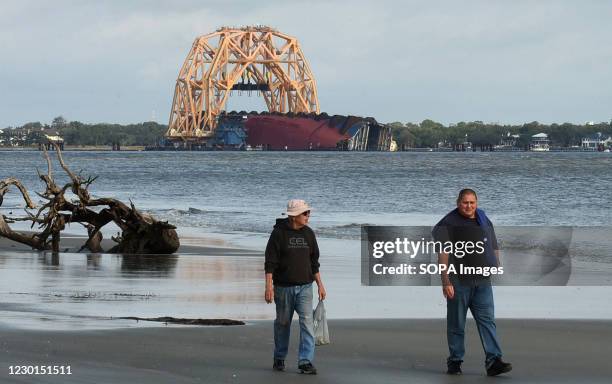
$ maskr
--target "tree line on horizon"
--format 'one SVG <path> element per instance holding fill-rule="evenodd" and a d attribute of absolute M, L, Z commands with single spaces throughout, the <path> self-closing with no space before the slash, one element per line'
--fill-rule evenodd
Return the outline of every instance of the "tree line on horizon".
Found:
<path fill-rule="evenodd" d="M 543 124 L 536 121 L 518 125 L 513 125 L 493 123 L 485 123 L 481 121 L 463 122 L 446 126 L 440 123 L 428 119 L 418 123 L 407 123 L 395 122 L 387 124 L 392 130 L 393 137 L 399 147 L 416 148 L 435 148 L 442 144 L 446 146 L 452 146 L 470 142 L 476 146 L 492 146 L 500 144 L 501 140 L 509 135 L 519 135 L 516 141 L 516 146 L 522 148 L 527 147 L 533 135 L 540 133 L 548 134 L 552 146 L 569 147 L 581 144 L 582 138 L 600 132 L 607 135 L 612 135 L 612 122 L 591 123 L 583 124 L 564 123 Z"/>
<path fill-rule="evenodd" d="M 516 147 L 527 147 L 533 135 L 540 133 L 548 134 L 552 146 L 568 147 L 580 144 L 582 138 L 598 132 L 607 135 L 612 135 L 612 122 L 582 124 L 564 123 L 543 124 L 536 121 L 517 125 L 486 123 L 481 121 L 463 122 L 447 125 L 427 119 L 419 123 L 408 123 L 394 122 L 387 124 L 392 130 L 393 137 L 400 148 L 435 148 L 441 146 L 452 146 L 470 142 L 476 146 L 492 146 L 500 144 L 501 140 L 509 135 L 519 135 L 516 141 Z M 90 145 L 94 146 L 119 144 L 123 146 L 136 146 L 157 145 L 167 129 L 167 125 L 154 122 L 146 122 L 128 125 L 104 123 L 89 124 L 76 121 L 69 121 L 58 115 L 49 125 L 38 122 L 29 122 L 20 127 L 4 129 L 1 135 L 6 138 L 18 132 L 31 132 L 23 145 L 32 145 L 37 143 L 37 135 L 47 130 L 57 130 L 67 145 Z"/>
<path fill-rule="evenodd" d="M 19 127 L 5 129 L 2 136 L 9 137 L 20 131 L 24 138 L 24 145 L 31 145 L 36 144 L 42 133 L 48 132 L 49 130 L 56 131 L 63 137 L 65 143 L 69 145 L 83 145 L 98 146 L 118 144 L 125 146 L 138 146 L 155 145 L 167 130 L 167 125 L 157 123 L 152 121 L 126 125 L 106 123 L 99 123 L 89 124 L 78 121 L 68 121 L 61 116 L 54 118 L 51 124 L 43 124 L 40 122 L 29 122 Z M 24 132 L 28 132 L 26 136 Z"/>

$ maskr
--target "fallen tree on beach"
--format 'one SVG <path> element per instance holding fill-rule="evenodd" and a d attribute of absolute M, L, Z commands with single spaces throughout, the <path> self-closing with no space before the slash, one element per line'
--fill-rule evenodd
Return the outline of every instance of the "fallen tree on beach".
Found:
<path fill-rule="evenodd" d="M 8 188 L 14 186 L 19 190 L 25 202 L 27 217 L 8 218 L 0 213 L 0 235 L 17 242 L 28 245 L 37 250 L 49 250 L 59 253 L 61 232 L 71 223 L 78 223 L 87 229 L 88 237 L 79 251 L 87 249 L 92 252 L 135 254 L 170 254 L 176 251 L 180 244 L 176 227 L 166 222 L 159 221 L 150 215 L 137 210 L 131 201 L 129 205 L 112 198 L 92 198 L 88 189 L 97 177 L 83 177 L 72 172 L 65 163 L 58 145 L 54 146 L 60 166 L 71 180 L 60 187 L 53 178 L 51 157 L 45 149 L 44 154 L 47 164 L 47 174 L 38 172 L 39 178 L 45 185 L 45 192 L 36 194 L 46 202 L 39 208 L 31 199 L 29 193 L 20 180 L 11 177 L 0 181 L 0 208 Z M 122 232 L 113 238 L 117 245 L 107 250 L 102 249 L 102 237 L 101 229 L 109 223 L 114 223 Z M 14 230 L 8 225 L 17 221 L 31 221 L 31 228 L 38 224 L 39 232 L 25 233 Z M 69 191 L 75 196 L 71 199 L 65 195 Z"/>

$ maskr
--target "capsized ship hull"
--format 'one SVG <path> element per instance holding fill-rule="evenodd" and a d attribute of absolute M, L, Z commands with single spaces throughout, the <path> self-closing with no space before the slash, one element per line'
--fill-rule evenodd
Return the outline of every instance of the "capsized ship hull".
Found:
<path fill-rule="evenodd" d="M 246 135 L 246 144 L 252 147 L 260 147 L 267 150 L 367 150 L 389 151 L 391 144 L 391 133 L 389 128 L 376 122 L 374 118 L 364 118 L 353 116 L 329 116 L 325 114 L 316 115 L 264 114 L 249 114 L 244 124 Z"/>

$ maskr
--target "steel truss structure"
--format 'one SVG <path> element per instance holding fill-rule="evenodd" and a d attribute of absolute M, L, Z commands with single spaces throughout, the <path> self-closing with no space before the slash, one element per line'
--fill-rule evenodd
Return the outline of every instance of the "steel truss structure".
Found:
<path fill-rule="evenodd" d="M 233 91 L 255 91 L 263 95 L 269 112 L 294 113 L 320 113 L 315 79 L 300 47 L 296 39 L 265 26 L 254 26 L 237 28 L 223 27 L 212 33 L 196 38 L 190 51 L 180 70 L 176 84 L 168 130 L 165 136 L 171 140 L 192 141 L 204 141 L 214 135 L 217 123 L 217 117 L 225 108 L 226 102 Z"/>

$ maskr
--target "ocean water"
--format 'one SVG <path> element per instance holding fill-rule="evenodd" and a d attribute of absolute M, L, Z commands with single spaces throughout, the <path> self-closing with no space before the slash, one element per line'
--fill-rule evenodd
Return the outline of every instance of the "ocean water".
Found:
<path fill-rule="evenodd" d="M 536 225 L 609 226 L 612 218 L 612 155 L 608 153 L 412 153 L 260 152 L 64 152 L 65 160 L 73 170 L 99 177 L 89 190 L 95 196 L 132 200 L 136 206 L 176 225 L 185 243 L 198 244 L 213 239 L 219 244 L 253 249 L 253 254 L 239 256 L 179 254 L 162 263 L 113 255 L 62 254 L 58 257 L 36 252 L 3 252 L 0 258 L 0 321 L 14 326 L 103 327 L 126 326 L 126 322 L 108 321 L 109 316 L 227 317 L 245 319 L 268 319 L 274 316 L 273 307 L 263 303 L 263 249 L 275 219 L 279 216 L 289 198 L 304 198 L 314 207 L 310 224 L 320 240 L 322 273 L 328 292 L 328 316 L 337 318 L 444 317 L 446 305 L 438 287 L 366 287 L 360 285 L 360 225 L 432 225 L 453 207 L 458 190 L 467 186 L 479 192 L 479 203 L 496 225 Z M 609 302 L 611 287 L 496 287 L 497 317 L 576 318 L 612 318 Z M 40 152 L 0 151 L 0 178 L 17 177 L 26 185 L 35 201 L 41 200 L 33 192 L 43 190 L 35 169 L 47 170 Z M 24 204 L 16 188 L 6 195 L 0 211 L 8 217 L 22 215 Z M 67 181 L 66 177 L 56 163 L 53 170 L 59 184 Z M 68 230 L 73 233 L 82 231 L 78 224 Z"/>
<path fill-rule="evenodd" d="M 139 207 L 183 227 L 215 232 L 236 232 L 269 233 L 274 220 L 283 210 L 288 198 L 304 198 L 314 207 L 312 225 L 320 236 L 335 238 L 359 238 L 359 225 L 430 225 L 453 208 L 457 192 L 464 187 L 471 187 L 479 193 L 479 204 L 498 225 L 609 225 L 612 218 L 612 153 L 404 153 L 281 152 L 66 152 L 64 158 L 73 170 L 99 177 L 90 190 L 96 196 L 113 196 L 126 201 L 130 199 Z M 0 151 L 0 179 L 11 176 L 19 178 L 31 191 L 42 190 L 36 171 L 47 169 L 40 152 Z M 17 193 L 12 192 L 5 197 L 1 212 L 18 211 L 24 204 Z M 56 167 L 55 174 L 60 180 L 66 176 Z"/>

